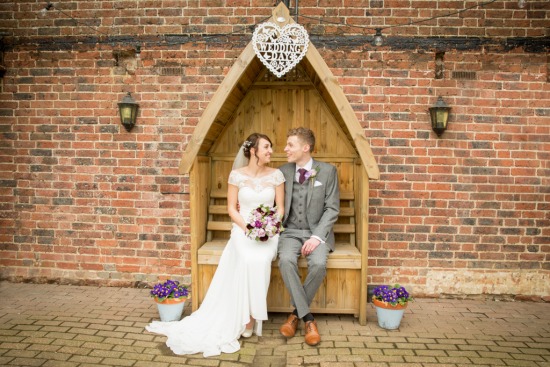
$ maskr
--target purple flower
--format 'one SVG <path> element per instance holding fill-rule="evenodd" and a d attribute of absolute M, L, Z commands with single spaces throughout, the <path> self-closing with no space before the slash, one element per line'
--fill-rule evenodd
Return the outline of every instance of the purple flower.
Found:
<path fill-rule="evenodd" d="M 246 236 L 257 241 L 266 241 L 271 237 L 279 233 L 284 230 L 281 222 L 282 218 L 277 213 L 276 207 L 270 207 L 262 204 L 251 212 L 246 224 Z"/>
<path fill-rule="evenodd" d="M 386 302 L 394 306 L 398 305 L 404 305 L 408 302 L 413 300 L 413 299 L 406 290 L 405 288 L 395 284 L 391 289 L 388 285 L 383 285 L 376 287 L 373 291 L 373 298 L 382 301 Z"/>
<path fill-rule="evenodd" d="M 181 298 L 186 297 L 190 294 L 188 288 L 184 285 L 180 285 L 178 281 L 168 280 L 163 283 L 156 284 L 150 292 L 150 296 L 158 298 L 158 300 L 162 302 L 165 298 Z"/>
<path fill-rule="evenodd" d="M 318 167 L 317 167 L 307 171 L 304 175 L 305 179 L 308 180 L 311 178 L 313 179 L 317 176 L 318 172 Z"/>

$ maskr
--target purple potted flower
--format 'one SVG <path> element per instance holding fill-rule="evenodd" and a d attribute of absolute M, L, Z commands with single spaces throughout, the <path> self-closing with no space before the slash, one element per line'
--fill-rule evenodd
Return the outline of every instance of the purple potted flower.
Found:
<path fill-rule="evenodd" d="M 156 284 L 150 292 L 150 296 L 154 298 L 158 308 L 161 320 L 162 321 L 178 321 L 181 317 L 185 303 L 190 293 L 188 287 L 179 283 L 178 281 L 166 280 L 165 282 Z"/>
<path fill-rule="evenodd" d="M 413 299 L 405 288 L 396 283 L 394 286 L 382 285 L 375 288 L 373 292 L 372 302 L 376 308 L 379 326 L 385 329 L 397 329 L 399 326 L 405 310 L 408 305 L 408 303 L 413 301 Z"/>

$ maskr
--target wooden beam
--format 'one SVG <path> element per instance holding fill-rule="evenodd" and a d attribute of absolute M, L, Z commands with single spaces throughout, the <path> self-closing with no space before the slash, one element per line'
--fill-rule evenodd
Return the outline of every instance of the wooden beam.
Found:
<path fill-rule="evenodd" d="M 227 205 L 209 205 L 208 213 L 213 214 L 228 215 Z M 339 217 L 350 217 L 355 215 L 355 209 L 351 207 L 340 207 Z"/>
<path fill-rule="evenodd" d="M 210 160 L 205 157 L 197 157 L 197 161 L 190 173 L 190 226 L 195 229 L 191 233 L 191 266 L 192 292 L 196 291 L 200 287 L 198 275 L 198 253 L 199 247 L 206 239 L 206 231 L 203 224 L 207 219 L 207 210 L 206 203 L 207 199 L 208 183 L 207 176 L 210 165 Z M 194 312 L 198 307 L 198 297 L 192 296 L 192 308 Z"/>
<path fill-rule="evenodd" d="M 216 199 L 227 199 L 227 191 L 225 190 L 215 189 L 210 192 L 210 197 Z M 352 200 L 356 199 L 355 194 L 354 192 L 348 191 L 341 191 L 340 194 L 340 200 Z"/>
<path fill-rule="evenodd" d="M 361 204 L 358 216 L 360 218 L 361 224 L 359 231 L 361 259 L 361 270 L 359 310 L 359 321 L 360 325 L 366 325 L 367 321 L 367 300 L 368 294 L 367 290 L 368 284 L 367 280 L 368 272 L 368 267 L 369 231 L 369 182 L 366 171 L 361 169 L 359 174 L 361 175 L 361 182 L 362 184 L 359 190 L 359 199 Z"/>
<path fill-rule="evenodd" d="M 232 222 L 224 221 L 207 221 L 207 230 L 212 231 L 231 231 L 232 227 Z M 355 224 L 336 224 L 332 227 L 335 233 L 355 233 Z"/>

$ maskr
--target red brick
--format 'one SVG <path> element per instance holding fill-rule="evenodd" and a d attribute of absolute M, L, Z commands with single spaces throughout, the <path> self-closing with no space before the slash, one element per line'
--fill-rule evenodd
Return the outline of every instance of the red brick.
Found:
<path fill-rule="evenodd" d="M 27 4 L 22 3 L 14 36 L 29 37 L 26 48 L 15 48 L 3 56 L 8 69 L 0 99 L 7 110 L 8 138 L 2 141 L 13 151 L 0 157 L 0 180 L 15 181 L 16 187 L 0 187 L 0 198 L 10 206 L 0 206 L 1 227 L 27 259 L 32 247 L 42 257 L 54 246 L 56 254 L 74 257 L 44 258 L 35 274 L 48 277 L 58 264 L 69 269 L 76 253 L 96 256 L 98 251 L 111 256 L 119 277 L 131 277 L 133 273 L 188 272 L 189 262 L 176 257 L 189 255 L 189 196 L 161 197 L 160 191 L 189 191 L 187 179 L 178 176 L 179 159 L 209 101 L 248 39 L 233 44 L 224 37 L 218 43 L 158 44 L 153 41 L 142 44 L 141 64 L 130 73 L 114 64 L 112 44 L 80 44 L 71 52 L 32 49 L 38 28 L 49 28 L 63 35 L 90 35 L 91 30 L 83 26 L 67 26 L 62 15 L 52 12 L 47 19 L 37 19 Z M 368 44 L 323 47 L 322 41 L 319 50 L 349 98 L 382 171 L 381 181 L 371 181 L 369 281 L 387 282 L 394 267 L 403 271 L 399 281 L 424 286 L 427 266 L 461 269 L 491 268 L 499 261 L 516 270 L 520 264 L 538 264 L 540 254 L 501 247 L 503 243 L 522 247 L 543 242 L 549 236 L 544 219 L 550 195 L 538 195 L 547 186 L 548 128 L 547 54 L 518 49 L 446 50 L 444 79 L 434 80 L 434 50 L 399 50 L 392 47 L 374 48 Z M 159 34 L 232 32 L 270 15 L 274 0 L 240 1 L 212 3 L 204 2 L 179 9 L 176 1 L 164 1 L 160 10 L 150 0 L 145 10 L 136 6 L 96 7 L 83 0 L 61 4 L 77 18 L 88 21 L 90 8 L 101 21 L 98 29 L 110 34 L 154 37 Z M 544 22 L 529 20 L 527 13 L 497 2 L 484 9 L 473 9 L 460 15 L 405 27 L 383 30 L 384 35 L 404 37 L 431 36 L 509 37 L 544 36 Z M 302 0 L 299 13 L 358 25 L 401 24 L 464 8 L 467 2 L 439 1 L 436 13 L 428 3 L 391 1 L 365 12 L 373 1 L 324 1 Z M 142 106 L 137 126 L 129 134 L 120 126 L 116 104 L 128 88 Z M 438 139 L 430 129 L 427 109 L 441 94 L 452 108 L 449 129 Z M 428 259 L 429 250 L 406 248 L 420 245 L 442 238 L 454 251 L 453 259 Z M 345 42 L 348 35 L 361 34 L 361 30 L 320 23 L 313 26 L 316 35 L 338 34 L 336 39 Z M 183 76 L 162 76 L 157 72 L 164 62 L 182 66 Z M 165 263 L 152 259 L 165 234 L 176 235 L 162 253 Z M 452 80 L 450 71 L 477 71 L 476 81 Z M 54 237 L 30 236 L 34 229 L 55 229 Z M 49 149 L 57 164 L 31 153 Z M 98 260 L 85 264 L 89 272 L 102 271 Z M 116 208 L 113 214 L 95 213 L 95 208 Z M 16 262 L 17 271 L 27 275 L 31 270 Z M 541 234 L 526 234 L 530 228 L 544 228 Z M 124 264 L 125 255 L 142 263 Z M 155 233 L 160 237 L 140 238 L 140 233 Z M 391 253 L 390 263 L 383 262 L 389 249 Z M 178 177 L 176 182 L 165 181 L 165 177 Z M 3 251 L 3 259 L 16 253 Z M 79 277 L 75 268 L 68 276 Z M 154 21 L 161 14 L 165 22 Z M 53 246 L 38 241 L 54 241 Z"/>

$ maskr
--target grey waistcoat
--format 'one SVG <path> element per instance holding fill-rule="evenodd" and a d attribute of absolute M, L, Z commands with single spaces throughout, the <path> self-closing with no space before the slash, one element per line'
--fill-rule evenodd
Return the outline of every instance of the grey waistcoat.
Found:
<path fill-rule="evenodd" d="M 293 187 L 292 196 L 292 202 L 286 227 L 290 229 L 310 229 L 308 223 L 306 214 L 307 206 L 307 187 L 308 183 L 307 179 L 303 184 L 300 184 L 295 180 Z"/>

